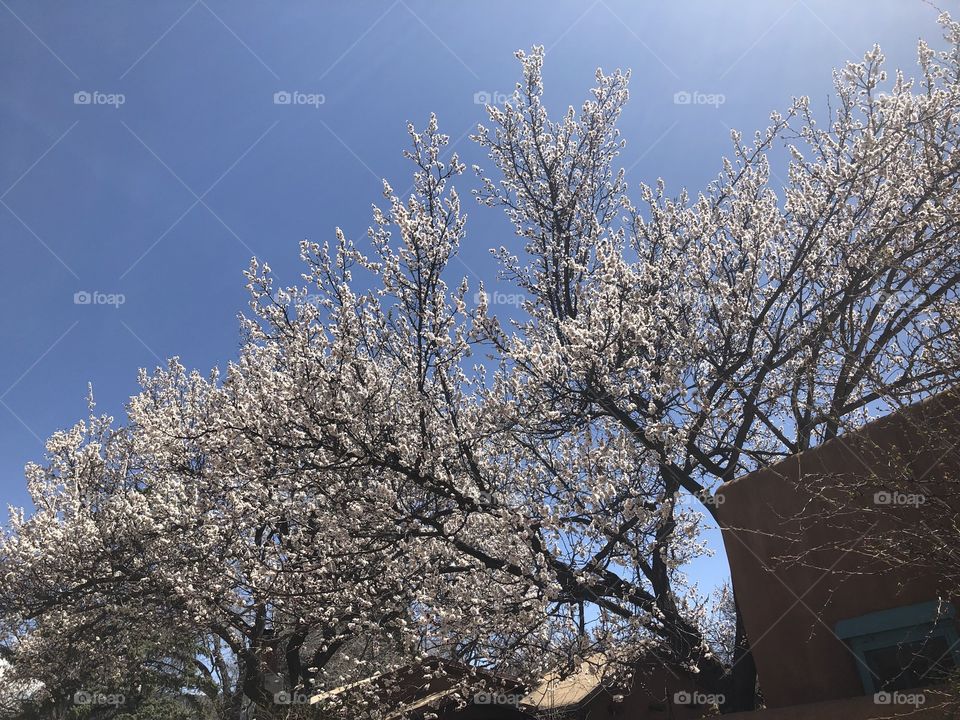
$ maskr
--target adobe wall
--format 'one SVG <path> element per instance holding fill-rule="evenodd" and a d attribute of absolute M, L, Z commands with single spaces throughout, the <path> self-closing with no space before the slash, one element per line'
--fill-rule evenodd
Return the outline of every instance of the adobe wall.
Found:
<path fill-rule="evenodd" d="M 949 495 L 960 485 L 960 452 L 951 446 L 960 438 L 960 401 L 942 395 L 870 424 L 859 433 L 844 436 L 721 486 L 718 512 L 735 590 L 758 669 L 760 684 L 768 707 L 778 708 L 864 695 L 855 657 L 833 633 L 835 622 L 863 614 L 935 599 L 945 592 L 938 574 L 929 568 L 892 568 L 864 553 L 861 537 L 875 537 L 877 532 L 900 524 L 930 520 L 930 506 L 908 507 L 877 506 L 872 493 L 885 486 Z M 777 720 L 805 716 L 765 712 L 762 716 Z M 853 720 L 861 715 L 844 715 L 845 720 Z"/>
<path fill-rule="evenodd" d="M 955 709 L 949 709 L 939 700 L 934 697 L 929 698 L 923 705 L 879 705 L 874 703 L 872 697 L 862 696 L 833 701 L 792 706 L 784 708 L 763 710 L 751 712 L 734 713 L 722 716 L 731 720 L 879 720 L 883 718 L 909 717 L 918 720 L 953 720 L 958 717 Z"/>

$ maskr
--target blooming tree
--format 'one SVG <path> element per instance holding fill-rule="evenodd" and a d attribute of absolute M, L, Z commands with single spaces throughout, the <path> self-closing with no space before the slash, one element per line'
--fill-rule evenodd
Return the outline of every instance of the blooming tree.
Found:
<path fill-rule="evenodd" d="M 277 287 L 268 265 L 254 261 L 247 274 L 252 304 L 239 357 L 222 376 L 187 372 L 178 362 L 143 378 L 124 428 L 98 417 L 50 439 L 48 464 L 28 470 L 36 513 L 15 515 L 0 550 L 4 631 L 15 670 L 57 689 L 87 682 L 93 662 L 76 664 L 76 677 L 62 674 L 63 649 L 94 660 L 106 682 L 144 638 L 163 656 L 182 638 L 223 647 L 201 670 L 220 679 L 230 717 L 240 717 L 246 702 L 278 714 L 276 692 L 324 691 L 407 662 L 439 657 L 530 679 L 599 652 L 627 670 L 643 652 L 698 673 L 704 686 L 727 695 L 726 709 L 752 708 L 755 682 L 747 639 L 728 595 L 724 616 L 737 635 L 732 645 L 713 641 L 709 609 L 682 569 L 706 550 L 698 535 L 702 520 L 718 515 L 713 491 L 721 482 L 832 437 L 848 426 L 956 383 L 960 246 L 957 242 L 958 122 L 960 118 L 960 26 L 943 17 L 949 49 L 938 54 L 921 42 L 918 79 L 887 78 L 879 48 L 836 75 L 837 108 L 822 126 L 802 97 L 748 143 L 738 135 L 717 179 L 697 196 L 668 196 L 664 182 L 640 186 L 633 201 L 616 162 L 623 145 L 617 126 L 630 75 L 598 72 L 590 100 L 553 121 L 542 103 L 542 48 L 519 54 L 523 80 L 474 137 L 498 171 L 491 177 L 478 167 L 480 204 L 504 209 L 524 247 L 497 251 L 504 274 L 526 294 L 522 317 L 506 326 L 491 314 L 484 296 L 471 308 L 466 281 L 447 285 L 466 224 L 453 182 L 466 170 L 432 117 L 423 131 L 410 126 L 413 192 L 400 198 L 387 183 L 364 248 L 338 230 L 333 245 L 303 242 L 304 286 Z M 377 694 L 325 692 L 326 712 L 377 717 Z M 790 150 L 784 182 L 774 177 L 768 155 L 781 142 Z M 372 637 L 377 653 L 357 652 Z"/>
<path fill-rule="evenodd" d="M 717 484 L 837 434 L 844 427 L 956 383 L 958 252 L 955 200 L 958 178 L 958 26 L 943 17 L 949 49 L 940 54 L 919 44 L 920 79 L 887 78 L 878 47 L 836 75 L 837 110 L 823 128 L 802 97 L 748 145 L 734 132 L 734 153 L 715 182 L 695 198 L 668 198 L 663 183 L 641 187 L 639 208 L 626 199 L 622 178 L 610 168 L 619 143 L 614 124 L 625 95 L 625 78 L 598 76 L 598 88 L 582 112 L 552 124 L 541 106 L 541 53 L 521 57 L 526 78 L 510 104 L 490 110 L 494 131 L 481 128 L 478 138 L 502 173 L 500 182 L 484 179 L 481 201 L 504 207 L 527 246 L 521 260 L 501 249 L 505 270 L 529 293 L 528 318 L 509 333 L 488 325 L 505 365 L 498 384 L 518 442 L 536 450 L 589 429 L 626 444 L 659 487 L 652 544 L 647 533 L 632 534 L 648 517 L 632 515 L 639 494 L 624 491 L 615 507 L 572 516 L 594 534 L 583 569 L 592 577 L 591 593 L 614 603 L 625 597 L 660 623 L 668 646 L 709 674 L 721 673 L 697 630 L 686 621 L 674 556 L 684 525 L 676 515 L 685 496 L 700 499 L 707 514 L 717 516 L 710 492 Z M 740 638 L 734 660 L 732 704 L 750 707 L 753 684 L 745 638 Z M 772 186 L 768 152 L 782 139 L 791 157 L 781 195 Z M 593 494 L 604 486 L 595 480 L 562 485 Z M 626 211 L 626 222 L 615 223 L 618 205 Z M 634 609 L 621 606 L 608 611 L 633 615 Z M 543 462 L 553 468 L 557 453 L 549 453 Z"/>

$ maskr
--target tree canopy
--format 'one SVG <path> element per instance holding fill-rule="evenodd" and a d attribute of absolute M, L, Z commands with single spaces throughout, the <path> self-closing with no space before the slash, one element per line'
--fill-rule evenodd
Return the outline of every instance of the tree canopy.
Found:
<path fill-rule="evenodd" d="M 543 48 L 518 53 L 523 79 L 474 135 L 493 169 L 476 168 L 479 204 L 504 210 L 523 246 L 496 250 L 503 272 L 526 297 L 519 317 L 506 322 L 449 267 L 468 231 L 456 188 L 466 170 L 432 115 L 424 129 L 409 127 L 413 190 L 401 198 L 387 182 L 365 244 L 337 232 L 333 243 L 302 242 L 303 284 L 279 286 L 266 263 L 254 260 L 247 273 L 250 302 L 239 355 L 222 374 L 190 372 L 177 361 L 142 376 L 123 425 L 96 414 L 49 439 L 46 462 L 27 468 L 34 513 L 15 512 L 0 546 L 0 626 L 12 674 L 41 684 L 51 698 L 128 681 L 143 667 L 180 657 L 203 692 L 237 718 L 250 703 L 277 712 L 277 692 L 323 690 L 425 658 L 446 658 L 530 680 L 601 651 L 627 671 L 644 652 L 699 673 L 705 684 L 727 693 L 729 709 L 753 705 L 753 680 L 746 637 L 724 646 L 710 626 L 711 609 L 683 568 L 706 549 L 698 533 L 720 483 L 832 437 L 844 428 L 954 385 L 958 371 L 960 27 L 944 15 L 945 51 L 920 43 L 917 78 L 888 77 L 879 47 L 835 74 L 836 95 L 827 122 L 818 122 L 807 98 L 798 98 L 749 141 L 734 132 L 732 155 L 701 193 L 669 195 L 663 180 L 630 191 L 617 161 L 624 144 L 616 125 L 628 95 L 629 73 L 598 71 L 588 101 L 553 120 L 543 105 Z M 377 715 L 376 698 L 348 693 L 331 702 L 329 713 Z M 772 173 L 770 155 L 781 144 L 789 150 L 784 181 Z"/>

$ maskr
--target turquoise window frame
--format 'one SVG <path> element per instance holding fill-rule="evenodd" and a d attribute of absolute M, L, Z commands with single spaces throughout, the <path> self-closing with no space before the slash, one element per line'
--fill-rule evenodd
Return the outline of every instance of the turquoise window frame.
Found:
<path fill-rule="evenodd" d="M 875 649 L 893 647 L 901 644 L 915 642 L 934 637 L 944 637 L 955 665 L 960 668 L 960 639 L 957 632 L 956 611 L 952 604 L 938 601 L 931 601 L 872 613 L 837 622 L 835 626 L 836 635 L 848 644 L 858 659 L 857 668 L 866 694 L 871 695 L 881 690 L 866 660 L 866 652 Z"/>

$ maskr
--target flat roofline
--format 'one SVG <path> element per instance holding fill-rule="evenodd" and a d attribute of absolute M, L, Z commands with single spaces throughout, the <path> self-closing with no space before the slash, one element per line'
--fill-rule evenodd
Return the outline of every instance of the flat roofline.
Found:
<path fill-rule="evenodd" d="M 720 494 L 732 488 L 750 481 L 756 475 L 766 472 L 776 472 L 777 468 L 787 463 L 799 461 L 834 445 L 846 442 L 853 438 L 862 437 L 888 424 L 903 420 L 906 415 L 917 411 L 924 407 L 946 400 L 952 400 L 955 406 L 960 404 L 960 387 L 954 387 L 924 398 L 910 405 L 905 406 L 894 412 L 875 418 L 861 427 L 790 455 L 785 456 L 773 464 L 764 466 L 739 476 L 722 484 L 716 489 L 715 494 Z"/>

